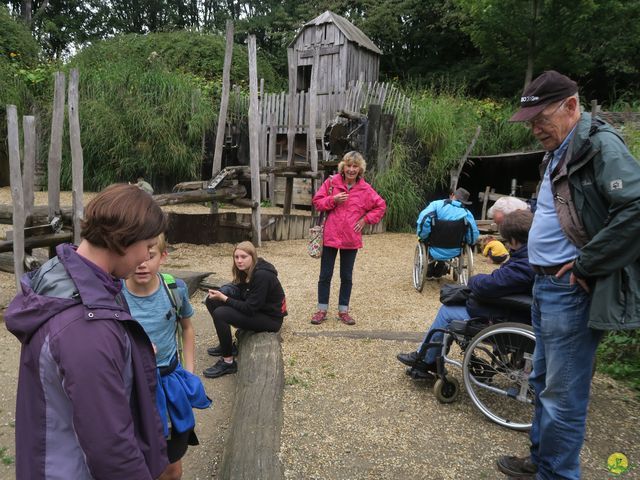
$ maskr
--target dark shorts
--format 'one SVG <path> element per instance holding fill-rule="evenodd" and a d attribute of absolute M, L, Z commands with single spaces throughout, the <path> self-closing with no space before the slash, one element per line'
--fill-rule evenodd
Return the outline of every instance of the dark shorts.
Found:
<path fill-rule="evenodd" d="M 193 429 L 185 432 L 179 433 L 171 432 L 170 436 L 167 440 L 167 451 L 169 462 L 174 463 L 181 459 L 185 454 L 189 445 L 199 445 L 199 441 Z"/>

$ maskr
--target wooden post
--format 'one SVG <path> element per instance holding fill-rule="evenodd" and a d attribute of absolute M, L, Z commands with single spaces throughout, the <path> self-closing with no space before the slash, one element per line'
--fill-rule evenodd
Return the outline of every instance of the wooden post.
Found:
<path fill-rule="evenodd" d="M 52 220 L 56 213 L 60 211 L 60 174 L 62 158 L 62 145 L 64 122 L 65 90 L 65 76 L 63 72 L 56 72 L 55 77 L 54 100 L 51 129 L 51 135 L 48 162 L 48 192 L 49 220 Z"/>
<path fill-rule="evenodd" d="M 36 150 L 36 137 L 35 116 L 23 116 L 24 153 L 22 179 L 24 208 L 25 222 L 25 226 L 30 226 L 32 223 L 31 217 L 33 213 L 34 201 L 34 182 L 35 172 Z"/>
<path fill-rule="evenodd" d="M 266 332 L 257 333 L 239 329 L 237 333 L 239 352 L 234 403 L 231 423 L 221 461 L 219 475 L 220 480 L 250 480 L 259 479 L 280 480 L 284 478 L 283 468 L 278 454 L 280 449 L 283 414 L 284 370 L 279 334 Z"/>
<path fill-rule="evenodd" d="M 378 156 L 376 163 L 380 172 L 384 172 L 388 168 L 389 164 L 392 146 L 393 133 L 395 125 L 395 116 L 391 114 L 382 114 L 380 120 L 380 126 L 378 138 L 378 150 L 377 154 Z"/>
<path fill-rule="evenodd" d="M 312 69 L 309 96 L 309 117 L 308 124 L 307 145 L 310 156 L 309 157 L 311 171 L 318 172 L 318 160 L 316 138 L 317 108 L 317 90 L 319 74 L 319 47 L 316 46 L 314 50 L 313 64 Z M 316 193 L 318 181 L 313 181 L 312 195 Z"/>
<path fill-rule="evenodd" d="M 10 169 L 10 186 L 12 195 L 13 211 L 13 244 L 14 266 L 16 286 L 18 293 L 20 290 L 20 280 L 24 272 L 24 256 L 25 252 L 24 237 L 24 228 L 25 224 L 23 191 L 20 158 L 19 133 L 17 111 L 16 105 L 7 105 L 7 123 L 8 149 Z"/>
<path fill-rule="evenodd" d="M 462 170 L 466 161 L 474 146 L 478 139 L 481 132 L 481 127 L 482 126 L 478 125 L 473 138 L 459 162 L 457 170 L 453 170 L 451 173 L 450 189 L 452 192 L 456 190 L 459 178 Z"/>
<path fill-rule="evenodd" d="M 295 123 L 297 118 L 296 99 L 297 69 L 297 54 L 293 48 L 288 48 L 287 52 L 288 58 L 289 92 L 288 124 L 287 135 L 288 142 L 287 155 L 287 166 L 293 166 L 294 162 Z M 285 192 L 283 204 L 283 215 L 289 215 L 291 212 L 293 192 L 293 178 L 287 178 L 285 184 Z"/>
<path fill-rule="evenodd" d="M 250 93 L 249 112 L 249 129 L 251 181 L 251 195 L 254 205 L 252 208 L 252 241 L 257 247 L 261 247 L 261 228 L 260 187 L 259 154 L 259 132 L 260 124 L 258 106 L 257 54 L 256 51 L 256 39 L 255 35 L 249 35 L 248 40 L 249 76 Z"/>
<path fill-rule="evenodd" d="M 233 42 L 234 28 L 232 20 L 227 20 L 226 25 L 226 41 L 224 63 L 223 67 L 222 88 L 214 149 L 214 154 L 211 179 L 213 179 L 221 170 L 222 153 L 224 140 L 228 106 L 229 101 L 230 72 L 233 50 Z M 218 202 L 212 202 L 210 212 L 217 213 L 218 209 Z"/>
<path fill-rule="evenodd" d="M 270 111 L 268 120 L 269 126 L 268 160 L 267 163 L 268 167 L 275 167 L 277 131 L 277 118 Z M 274 207 L 276 202 L 275 193 L 275 181 L 276 183 L 275 175 L 271 173 L 268 180 L 269 190 L 269 198 Z"/>
<path fill-rule="evenodd" d="M 384 169 L 380 162 L 380 158 L 378 155 L 378 151 L 380 124 L 382 112 L 381 106 L 377 104 L 370 104 L 368 110 L 368 121 L 366 125 L 366 142 L 364 156 L 370 162 L 371 166 L 376 168 L 378 172 L 382 172 Z"/>
<path fill-rule="evenodd" d="M 73 242 L 78 245 L 81 239 L 80 235 L 81 229 L 80 223 L 83 217 L 83 154 L 80 137 L 80 127 L 78 107 L 79 107 L 79 74 L 78 69 L 71 69 L 70 76 L 68 99 L 69 123 L 69 131 L 71 152 L 72 170 L 72 198 L 73 220 Z"/>
<path fill-rule="evenodd" d="M 222 151 L 224 140 L 225 128 L 229 98 L 230 72 L 233 50 L 233 42 L 234 28 L 232 20 L 227 20 L 226 25 L 226 42 L 222 82 L 222 88 L 218 121 L 216 136 L 212 173 L 212 179 L 221 169 L 221 163 Z"/>

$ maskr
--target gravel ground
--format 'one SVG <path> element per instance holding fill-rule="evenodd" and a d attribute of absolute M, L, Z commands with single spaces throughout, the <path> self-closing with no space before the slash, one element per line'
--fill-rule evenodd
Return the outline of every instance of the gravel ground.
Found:
<path fill-rule="evenodd" d="M 277 266 L 286 292 L 290 315 L 286 318 L 282 331 L 286 380 L 281 455 L 287 479 L 502 479 L 493 466 L 496 456 L 505 453 L 525 453 L 528 445 L 526 434 L 507 430 L 486 420 L 463 392 L 457 402 L 446 406 L 437 402 L 428 383 L 411 381 L 395 358 L 396 353 L 413 349 L 417 343 L 382 339 L 376 331 L 415 335 L 423 333 L 438 309 L 439 282 L 428 282 L 423 292 L 418 294 L 410 284 L 415 238 L 409 234 L 387 234 L 365 237 L 365 247 L 359 252 L 355 268 L 351 311 L 358 324 L 350 328 L 332 318 L 318 327 L 308 322 L 315 309 L 319 262 L 305 255 L 305 241 L 265 242 L 259 254 Z M 621 478 L 638 478 L 640 458 L 639 402 L 631 392 L 600 373 L 595 377 L 585 446 L 582 457 L 585 479 L 607 479 L 606 460 L 611 453 L 624 452 L 635 469 Z M 215 479 L 233 403 L 234 376 L 227 376 L 214 380 L 205 379 L 205 385 L 215 404 L 212 409 L 197 412 L 201 445 L 190 450 L 185 459 L 185 479 Z M 0 347 L 5 354 L 0 370 L 0 478 L 14 479 L 11 463 L 14 453 L 14 416 L 19 344 L 5 329 L 0 329 Z M 232 244 L 204 246 L 178 244 L 170 255 L 167 269 L 211 271 L 219 278 L 229 278 Z M 196 310 L 198 372 L 213 361 L 204 350 L 217 341 L 208 315 L 197 294 L 192 300 Z M 0 307 L 6 306 L 14 291 L 14 276 L 0 272 Z M 330 305 L 332 316 L 337 308 L 338 271 L 337 267 Z M 370 339 L 356 339 L 340 336 L 358 331 L 373 332 Z M 206 212 L 206 206 L 173 206 L 172 210 Z M 0 203 L 10 203 L 7 189 L 0 189 Z M 492 268 L 480 259 L 476 270 L 488 271 Z M 461 380 L 461 373 L 452 367 L 452 374 Z"/>

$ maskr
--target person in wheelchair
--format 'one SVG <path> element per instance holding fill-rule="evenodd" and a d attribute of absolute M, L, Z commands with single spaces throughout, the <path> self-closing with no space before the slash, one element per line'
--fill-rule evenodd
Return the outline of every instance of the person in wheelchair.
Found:
<path fill-rule="evenodd" d="M 532 224 L 533 214 L 527 210 L 518 210 L 506 215 L 500 226 L 500 233 L 510 250 L 510 259 L 490 274 L 478 274 L 471 277 L 468 283 L 471 294 L 464 305 L 442 305 L 423 341 L 429 338 L 429 332 L 436 329 L 447 330 L 452 321 L 457 320 L 467 321 L 473 318 L 504 318 L 507 313 L 511 321 L 528 321 L 529 317 L 527 313 L 521 314 L 521 318 L 514 318 L 514 311 L 500 312 L 503 308 L 495 300 L 509 295 L 520 294 L 531 294 L 535 275 L 529 263 L 527 247 L 528 233 Z M 436 359 L 443 349 L 435 346 L 427 349 L 424 358 L 420 358 L 422 343 L 415 352 L 397 354 L 397 359 L 404 364 L 422 372 L 436 372 Z M 442 342 L 443 332 L 434 332 L 431 337 L 429 343 Z"/>
<path fill-rule="evenodd" d="M 470 193 L 465 188 L 459 188 L 451 193 L 448 199 L 438 200 L 433 201 L 419 214 L 417 222 L 417 235 L 423 241 L 428 241 L 431 233 L 432 221 L 436 219 L 451 221 L 465 218 L 469 227 L 464 241 L 469 245 L 474 245 L 478 239 L 479 233 L 473 214 L 465 207 L 472 204 L 469 200 Z M 461 255 L 461 247 L 444 248 L 429 246 L 429 257 L 434 260 L 427 265 L 427 278 L 439 278 L 448 273 L 449 269 L 448 261 Z"/>

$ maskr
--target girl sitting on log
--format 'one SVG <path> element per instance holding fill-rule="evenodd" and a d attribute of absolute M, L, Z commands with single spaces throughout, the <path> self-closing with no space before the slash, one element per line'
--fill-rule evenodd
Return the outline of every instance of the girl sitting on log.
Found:
<path fill-rule="evenodd" d="M 257 257 L 256 249 L 251 242 L 245 241 L 237 245 L 234 250 L 232 271 L 233 281 L 232 285 L 225 285 L 219 290 L 210 290 L 205 302 L 207 308 L 211 314 L 220 344 L 207 350 L 210 356 L 221 356 L 217 363 L 203 371 L 203 375 L 208 378 L 214 378 L 237 372 L 237 364 L 234 358 L 237 354 L 237 348 L 232 342 L 230 326 L 257 332 L 278 332 L 282 325 L 283 317 L 287 315 L 285 295 L 274 266 L 263 259 Z"/>

